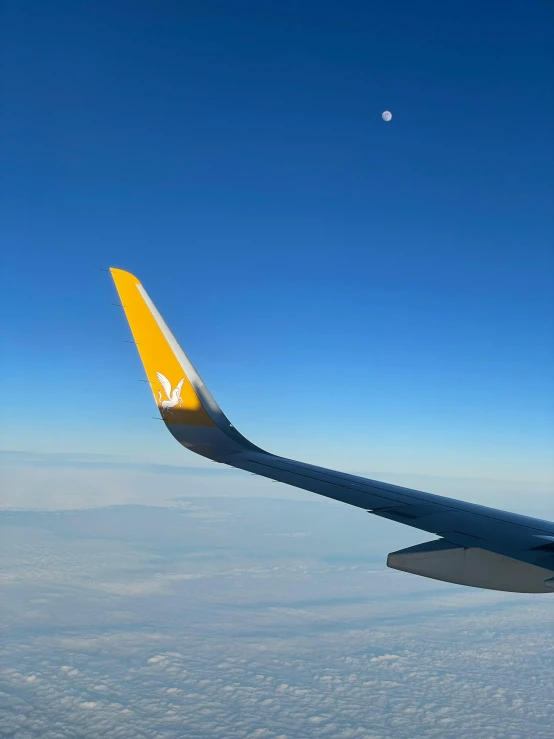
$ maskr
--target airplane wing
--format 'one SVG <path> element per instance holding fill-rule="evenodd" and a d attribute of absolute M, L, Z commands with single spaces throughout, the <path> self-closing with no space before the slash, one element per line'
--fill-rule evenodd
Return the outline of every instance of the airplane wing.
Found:
<path fill-rule="evenodd" d="M 375 515 L 425 531 L 436 536 L 431 541 L 389 554 L 387 564 L 392 568 L 448 582 L 496 590 L 532 593 L 554 593 L 554 522 L 542 520 L 348 474 L 280 457 L 257 447 L 238 432 L 226 417 L 172 334 L 138 279 L 127 272 L 112 267 L 111 272 L 157 404 L 160 374 L 175 388 L 182 381 L 182 405 L 163 418 L 169 431 L 183 446 L 207 458 L 355 506 Z"/>

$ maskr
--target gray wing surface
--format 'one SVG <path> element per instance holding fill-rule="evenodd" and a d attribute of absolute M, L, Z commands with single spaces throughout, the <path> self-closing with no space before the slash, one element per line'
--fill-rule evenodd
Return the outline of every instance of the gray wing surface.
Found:
<path fill-rule="evenodd" d="M 547 521 L 390 484 L 294 461 L 263 453 L 245 453 L 231 456 L 227 464 L 361 508 L 375 515 L 434 534 L 449 543 L 465 549 L 476 548 L 542 568 L 549 573 L 543 580 L 554 576 L 554 522 Z M 551 587 L 545 586 L 544 592 L 552 592 L 554 581 Z"/>
<path fill-rule="evenodd" d="M 517 592 L 554 593 L 554 522 L 542 520 L 348 474 L 276 456 L 257 447 L 238 432 L 224 414 L 166 324 L 137 278 L 125 271 L 112 269 L 112 274 L 149 381 L 156 399 L 155 379 L 170 377 L 174 386 L 183 374 L 186 382 L 179 408 L 163 417 L 169 431 L 183 446 L 207 458 L 358 507 L 370 513 L 436 535 L 432 541 L 389 554 L 387 563 L 391 568 L 453 583 L 498 590 Z"/>

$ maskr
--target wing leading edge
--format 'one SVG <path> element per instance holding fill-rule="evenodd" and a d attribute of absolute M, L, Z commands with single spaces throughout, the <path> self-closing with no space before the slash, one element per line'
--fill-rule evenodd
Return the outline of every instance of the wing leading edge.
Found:
<path fill-rule="evenodd" d="M 392 568 L 448 582 L 505 591 L 554 593 L 554 522 L 532 518 L 294 461 L 268 453 L 250 442 L 236 430 L 220 408 L 136 277 L 125 271 L 113 268 L 111 272 L 160 414 L 170 432 L 183 446 L 207 458 L 352 505 L 379 516 L 431 533 L 441 538 L 388 555 L 387 564 Z"/>

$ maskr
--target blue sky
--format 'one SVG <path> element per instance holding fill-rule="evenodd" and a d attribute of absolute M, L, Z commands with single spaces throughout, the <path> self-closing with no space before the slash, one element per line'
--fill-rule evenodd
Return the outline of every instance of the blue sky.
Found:
<path fill-rule="evenodd" d="M 137 380 L 143 376 L 107 274 L 100 269 L 115 265 L 137 274 L 233 423 L 256 442 L 276 453 L 357 471 L 515 480 L 545 486 L 554 479 L 554 264 L 552 198 L 553 61 L 550 49 L 553 18 L 545 2 L 306 2 L 98 2 L 7 0 L 3 9 L 2 40 L 7 71 L 3 80 L 2 152 L 3 300 L 8 319 L 3 338 L 4 448 L 31 452 L 127 454 L 149 461 L 204 464 L 174 443 L 154 416 L 151 396 Z M 385 108 L 394 114 L 388 125 L 379 116 Z"/>

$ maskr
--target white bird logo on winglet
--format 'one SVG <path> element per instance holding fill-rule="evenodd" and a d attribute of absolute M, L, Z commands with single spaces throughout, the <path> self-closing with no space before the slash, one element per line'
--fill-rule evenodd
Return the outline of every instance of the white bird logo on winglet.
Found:
<path fill-rule="evenodd" d="M 185 378 L 182 379 L 173 390 L 169 381 L 164 375 L 159 372 L 155 372 L 157 377 L 164 390 L 167 400 L 162 400 L 162 395 L 161 391 L 158 391 L 159 403 L 162 416 L 164 415 L 164 410 L 171 414 L 171 409 L 178 405 L 183 406 L 183 401 L 180 395 Z"/>

